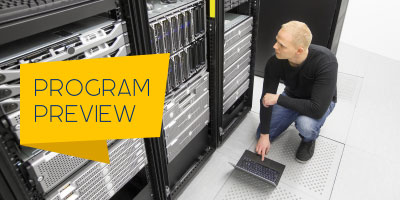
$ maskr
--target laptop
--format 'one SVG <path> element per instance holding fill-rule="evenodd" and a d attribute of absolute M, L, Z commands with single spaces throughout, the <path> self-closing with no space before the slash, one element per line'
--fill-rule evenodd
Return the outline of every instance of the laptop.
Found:
<path fill-rule="evenodd" d="M 272 160 L 265 157 L 263 162 L 262 160 L 261 162 L 261 156 L 257 154 L 250 151 L 246 150 L 236 165 L 232 163 L 229 162 L 233 167 L 239 170 L 252 175 L 266 182 L 271 184 L 276 187 L 278 184 L 285 168 L 285 165 L 282 164 Z"/>

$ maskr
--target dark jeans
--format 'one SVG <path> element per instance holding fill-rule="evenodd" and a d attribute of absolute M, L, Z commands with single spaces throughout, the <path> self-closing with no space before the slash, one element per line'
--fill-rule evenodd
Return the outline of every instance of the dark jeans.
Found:
<path fill-rule="evenodd" d="M 271 142 L 276 138 L 290 126 L 294 121 L 296 129 L 300 132 L 300 135 L 305 142 L 316 140 L 320 133 L 320 129 L 323 125 L 326 119 L 333 110 L 336 104 L 332 101 L 326 112 L 322 118 L 318 119 L 311 118 L 301 114 L 296 111 L 286 108 L 277 104 L 273 105 L 272 110 L 272 114 L 271 119 L 269 136 Z M 257 140 L 260 136 L 260 124 L 256 132 Z M 284 92 L 280 95 L 286 95 Z"/>

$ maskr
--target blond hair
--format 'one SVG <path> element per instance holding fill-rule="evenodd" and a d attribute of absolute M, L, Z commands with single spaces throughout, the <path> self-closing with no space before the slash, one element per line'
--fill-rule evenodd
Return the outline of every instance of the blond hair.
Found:
<path fill-rule="evenodd" d="M 312 34 L 309 28 L 305 23 L 298 21 L 291 21 L 282 25 L 282 29 L 287 31 L 292 35 L 294 44 L 297 46 L 295 47 L 302 47 L 307 50 L 310 45 L 312 40 Z"/>

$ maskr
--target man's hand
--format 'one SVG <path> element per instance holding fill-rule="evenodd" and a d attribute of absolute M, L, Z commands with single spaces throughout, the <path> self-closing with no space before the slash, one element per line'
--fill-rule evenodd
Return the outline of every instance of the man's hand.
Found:
<path fill-rule="evenodd" d="M 256 149 L 256 153 L 262 156 L 262 161 L 264 161 L 264 159 L 265 155 L 269 152 L 270 146 L 269 134 L 260 134 L 260 137 L 257 144 Z"/>
<path fill-rule="evenodd" d="M 279 97 L 279 94 L 266 93 L 263 98 L 262 100 L 264 107 L 265 107 L 269 108 L 267 107 L 272 106 L 276 104 Z"/>

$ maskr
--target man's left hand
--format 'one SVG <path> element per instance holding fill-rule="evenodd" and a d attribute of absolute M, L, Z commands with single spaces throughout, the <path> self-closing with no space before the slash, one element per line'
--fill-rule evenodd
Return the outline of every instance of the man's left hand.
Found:
<path fill-rule="evenodd" d="M 266 93 L 263 98 L 263 103 L 264 107 L 265 107 L 269 108 L 267 107 L 272 106 L 276 104 L 279 97 L 279 94 Z"/>

